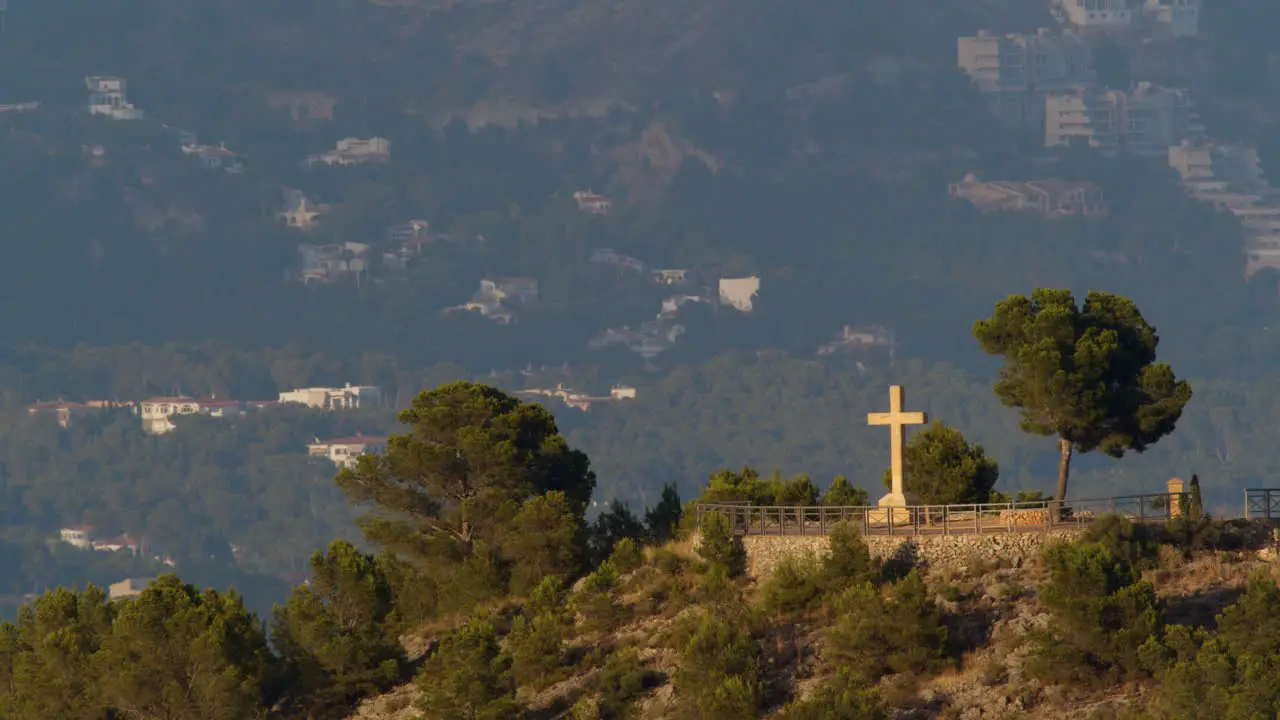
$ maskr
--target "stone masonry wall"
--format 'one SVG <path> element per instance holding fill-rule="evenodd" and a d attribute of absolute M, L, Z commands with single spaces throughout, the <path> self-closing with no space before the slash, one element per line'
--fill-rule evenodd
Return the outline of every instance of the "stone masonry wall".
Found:
<path fill-rule="evenodd" d="M 1045 532 L 1023 532 L 971 535 L 901 536 L 872 536 L 864 538 L 873 557 L 929 566 L 964 566 L 975 561 L 1004 560 L 1019 566 L 1023 559 L 1036 555 L 1049 544 L 1076 539 L 1081 532 L 1075 530 Z M 759 579 L 770 574 L 781 558 L 794 554 L 810 552 L 820 555 L 828 551 L 828 538 L 824 536 L 785 536 L 747 535 L 742 538 L 747 553 L 748 573 Z"/>

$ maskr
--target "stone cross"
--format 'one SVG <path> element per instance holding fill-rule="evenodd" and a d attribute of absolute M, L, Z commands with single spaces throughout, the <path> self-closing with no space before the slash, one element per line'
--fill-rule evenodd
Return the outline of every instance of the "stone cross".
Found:
<path fill-rule="evenodd" d="M 903 479 L 903 454 L 906 437 L 906 425 L 927 424 L 927 414 L 922 412 L 903 412 L 904 392 L 902 386 L 894 385 L 890 387 L 890 410 L 886 413 L 868 413 L 868 425 L 889 425 L 891 430 L 891 468 L 892 486 L 891 495 L 901 499 L 905 494 Z"/>

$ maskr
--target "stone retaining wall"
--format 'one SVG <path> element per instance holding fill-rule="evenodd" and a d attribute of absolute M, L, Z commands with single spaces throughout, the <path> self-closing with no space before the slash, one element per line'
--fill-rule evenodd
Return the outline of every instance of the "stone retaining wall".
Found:
<path fill-rule="evenodd" d="M 1017 565 L 1024 559 L 1036 555 L 1049 544 L 1076 539 L 1080 534 L 1080 530 L 1056 530 L 1045 532 L 1024 532 L 971 535 L 889 536 L 873 536 L 864 538 L 873 557 L 907 563 L 934 566 L 964 566 L 975 561 L 1005 560 Z M 824 536 L 787 536 L 747 535 L 742 537 L 748 559 L 748 573 L 755 577 L 768 576 L 781 558 L 788 555 L 809 552 L 821 555 L 828 551 L 828 538 Z"/>

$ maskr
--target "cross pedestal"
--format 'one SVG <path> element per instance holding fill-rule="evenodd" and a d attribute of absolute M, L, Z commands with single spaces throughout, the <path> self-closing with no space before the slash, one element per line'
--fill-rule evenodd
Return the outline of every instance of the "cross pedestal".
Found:
<path fill-rule="evenodd" d="M 927 414 L 922 412 L 903 412 L 904 392 L 901 386 L 890 386 L 890 410 L 886 413 L 868 413 L 868 425 L 888 425 L 891 431 L 891 491 L 878 500 L 878 505 L 883 508 L 900 508 L 919 504 L 919 498 L 904 489 L 903 466 L 903 455 L 906 439 L 906 426 L 923 424 L 927 423 Z M 883 522 L 888 523 L 891 511 L 894 524 L 909 522 L 909 512 L 886 510 L 882 512 L 873 511 L 872 515 L 884 515 Z"/>

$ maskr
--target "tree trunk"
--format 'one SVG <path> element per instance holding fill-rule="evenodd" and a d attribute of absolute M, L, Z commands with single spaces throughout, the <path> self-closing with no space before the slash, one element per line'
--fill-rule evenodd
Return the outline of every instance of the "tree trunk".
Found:
<path fill-rule="evenodd" d="M 1073 449 L 1073 443 L 1065 438 L 1060 438 L 1060 458 L 1058 470 L 1057 487 L 1053 508 L 1053 519 L 1056 523 L 1060 518 L 1062 505 L 1065 501 L 1068 485 L 1071 458 Z"/>

